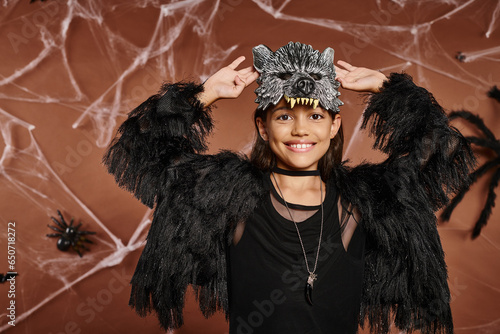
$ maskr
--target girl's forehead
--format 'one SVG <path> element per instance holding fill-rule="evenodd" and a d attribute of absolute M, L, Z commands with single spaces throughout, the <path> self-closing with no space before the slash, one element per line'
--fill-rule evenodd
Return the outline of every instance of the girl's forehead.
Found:
<path fill-rule="evenodd" d="M 281 117 L 281 114 L 286 114 L 292 117 L 292 119 L 309 118 L 314 114 L 318 114 L 321 115 L 322 119 L 328 123 L 333 122 L 334 118 L 329 112 L 319 107 L 315 108 L 309 107 L 294 107 L 292 110 L 289 105 L 284 105 L 282 106 L 278 105 L 270 109 L 269 109 L 263 120 L 267 122 L 272 122 L 278 118 L 276 117 Z"/>

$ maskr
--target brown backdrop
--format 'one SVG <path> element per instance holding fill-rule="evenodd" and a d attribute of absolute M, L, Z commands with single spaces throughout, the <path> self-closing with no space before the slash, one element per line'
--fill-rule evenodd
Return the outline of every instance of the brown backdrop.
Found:
<path fill-rule="evenodd" d="M 11 333 L 161 333 L 155 317 L 139 318 L 127 305 L 130 279 L 150 222 L 150 212 L 128 193 L 118 188 L 99 162 L 105 148 L 128 111 L 157 90 L 162 82 L 185 79 L 202 80 L 240 55 L 247 55 L 246 66 L 251 65 L 251 47 L 263 43 L 274 49 L 291 41 L 301 41 L 321 50 L 328 46 L 335 48 L 336 58 L 384 71 L 407 71 L 421 85 L 429 89 L 447 110 L 467 109 L 480 115 L 496 135 L 500 137 L 500 105 L 485 95 L 489 88 L 500 83 L 499 63 L 500 59 L 499 2 L 494 0 L 392 1 L 268 1 L 264 0 L 178 1 L 174 2 L 147 0 L 135 1 L 51 0 L 29 4 L 28 0 L 3 0 L 0 4 L 0 133 L 0 222 L 0 273 L 7 272 L 8 221 L 15 222 L 15 270 L 19 273 L 15 286 L 15 297 L 9 298 L 10 283 L 0 285 L 0 331 Z M 440 231 L 449 267 L 452 305 L 457 333 L 500 333 L 500 283 L 500 213 L 497 206 L 479 238 L 471 241 L 470 232 L 484 204 L 491 172 L 477 182 L 454 213 L 450 222 L 441 224 Z M 216 131 L 211 138 L 211 153 L 223 148 L 248 152 L 253 135 L 254 85 L 237 100 L 219 102 L 215 111 Z M 356 130 L 363 107 L 363 97 L 350 92 L 343 92 L 342 99 L 345 103 L 342 114 L 346 136 L 346 156 L 356 163 L 365 159 L 381 159 L 380 155 L 370 149 L 371 142 L 366 133 Z M 81 229 L 96 231 L 90 250 L 81 259 L 73 252 L 60 252 L 56 247 L 56 239 L 45 237 L 57 209 L 83 224 Z M 190 295 L 185 311 L 186 325 L 175 333 L 227 333 L 227 325 L 221 313 L 205 321 Z M 474 127 L 462 122 L 453 123 L 467 135 L 481 135 Z M 10 326 L 7 307 L 15 300 L 15 327 Z M 491 151 L 478 150 L 480 163 L 495 157 Z M 464 63 L 454 58 L 459 50 L 465 56 Z"/>

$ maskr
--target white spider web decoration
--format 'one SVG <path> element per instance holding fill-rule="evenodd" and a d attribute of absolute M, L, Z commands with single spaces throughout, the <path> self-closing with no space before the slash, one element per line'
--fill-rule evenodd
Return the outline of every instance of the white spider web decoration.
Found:
<path fill-rule="evenodd" d="M 103 149 L 109 144 L 117 127 L 127 112 L 158 89 L 162 81 L 176 81 L 191 75 L 202 81 L 233 58 L 243 45 L 249 55 L 249 46 L 260 44 L 267 36 L 220 38 L 221 29 L 234 15 L 244 17 L 244 7 L 278 25 L 287 23 L 344 37 L 336 46 L 336 59 L 353 60 L 366 50 L 375 50 L 391 59 L 383 71 L 414 69 L 421 85 L 432 86 L 432 79 L 426 74 L 440 75 L 455 83 L 486 91 L 500 78 L 489 73 L 477 73 L 462 65 L 489 62 L 498 69 L 500 47 L 491 42 L 497 36 L 500 2 L 475 0 L 407 1 L 373 1 L 364 15 L 356 14 L 345 20 L 321 10 L 297 13 L 308 6 L 322 8 L 325 4 L 317 0 L 304 5 L 293 1 L 192 0 L 178 1 L 143 0 L 139 1 L 55 0 L 28 4 L 28 0 L 2 0 L 0 18 L 2 49 L 0 53 L 0 179 L 2 203 L 0 214 L 3 227 L 10 220 L 17 220 L 17 271 L 41 277 L 28 279 L 19 294 L 33 294 L 32 298 L 18 298 L 19 306 L 16 321 L 19 325 L 53 300 L 98 271 L 120 265 L 128 254 L 141 247 L 150 222 L 150 210 L 146 210 L 141 220 L 127 223 L 134 226 L 126 239 L 91 209 L 91 199 L 78 195 L 82 180 L 72 175 L 84 175 L 82 168 L 88 164 L 98 165 Z M 74 255 L 61 253 L 55 249 L 56 239 L 44 237 L 50 231 L 47 227 L 59 208 L 69 223 L 69 211 L 83 221 L 82 230 L 98 231 L 96 235 L 89 236 L 96 244 L 77 261 Z M 464 13 L 473 13 L 472 20 L 482 32 L 483 48 L 461 46 L 462 64 L 448 51 L 453 41 L 444 40 L 440 29 L 451 19 L 467 20 Z M 134 27 L 116 26 L 121 17 L 133 23 L 133 15 L 145 17 L 150 21 L 136 23 L 144 32 L 140 40 L 132 36 Z M 58 288 L 43 293 L 34 282 L 43 278 L 57 282 Z M 12 211 L 7 203 L 14 198 L 30 209 L 31 213 Z M 80 140 L 65 152 L 64 136 L 74 136 Z M 9 329 L 4 308 L 1 312 L 0 332 Z M 480 328 L 494 330 L 500 328 L 500 318 Z M 345 154 L 351 154 L 357 137 L 355 132 Z M 57 78 L 57 86 L 48 86 L 43 83 L 48 79 Z M 188 63 L 184 59 L 186 50 L 197 61 Z M 7 228 L 0 230 L 2 244 L 7 237 Z M 17 216 L 30 217 L 29 223 L 18 220 Z M 456 107 L 467 107 L 466 100 L 460 100 Z M 4 270 L 5 257 L 0 260 L 0 274 Z M 64 115 L 71 123 L 58 119 L 57 115 Z M 44 117 L 55 117 L 51 123 L 44 122 Z M 2 291 L 0 304 L 4 305 L 5 296 Z M 238 28 L 227 27 L 226 33 Z M 54 133 L 52 140 L 45 136 Z M 491 289 L 498 293 L 498 286 Z"/>

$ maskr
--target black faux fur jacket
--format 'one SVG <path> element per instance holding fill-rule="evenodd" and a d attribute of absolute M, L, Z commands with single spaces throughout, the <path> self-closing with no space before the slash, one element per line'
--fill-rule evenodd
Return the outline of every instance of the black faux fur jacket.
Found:
<path fill-rule="evenodd" d="M 104 163 L 119 185 L 134 193 L 143 203 L 154 209 L 154 216 L 144 249 L 133 277 L 130 303 L 142 316 L 154 309 L 164 329 L 182 326 L 185 290 L 192 283 L 202 311 L 207 317 L 218 309 L 228 312 L 226 252 L 231 241 L 236 223 L 246 219 L 265 195 L 263 184 L 264 172 L 253 166 L 245 156 L 226 151 L 213 155 L 201 155 L 206 149 L 205 138 L 212 128 L 210 111 L 195 98 L 203 86 L 190 83 L 164 84 L 159 93 L 151 97 L 130 113 L 104 157 Z M 370 124 L 376 147 L 389 155 L 384 162 L 377 164 L 367 163 L 351 168 L 341 164 L 331 173 L 343 199 L 358 209 L 361 216 L 360 223 L 367 234 L 364 286 L 359 320 L 362 325 L 368 320 L 372 333 L 387 333 L 392 320 L 399 329 L 410 332 L 417 329 L 425 333 L 453 333 L 446 265 L 434 214 L 463 183 L 475 159 L 464 137 L 455 129 L 449 126 L 447 116 L 430 93 L 414 84 L 408 75 L 392 73 L 380 93 L 371 95 L 364 115 L 363 128 Z"/>

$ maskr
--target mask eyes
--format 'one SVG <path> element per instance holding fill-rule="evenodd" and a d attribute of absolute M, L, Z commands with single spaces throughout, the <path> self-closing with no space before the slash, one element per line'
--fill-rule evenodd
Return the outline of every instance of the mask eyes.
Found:
<path fill-rule="evenodd" d="M 276 75 L 282 80 L 288 80 L 291 78 L 293 74 L 291 73 L 280 73 Z M 310 77 L 317 81 L 318 80 L 322 79 L 322 75 L 317 73 L 309 73 Z"/>
<path fill-rule="evenodd" d="M 278 76 L 281 80 L 287 80 L 291 78 L 292 76 L 292 74 L 290 73 L 279 73 Z"/>
<path fill-rule="evenodd" d="M 322 78 L 321 74 L 315 73 L 309 73 L 310 76 L 315 80 L 316 80 L 316 81 L 321 79 Z"/>

